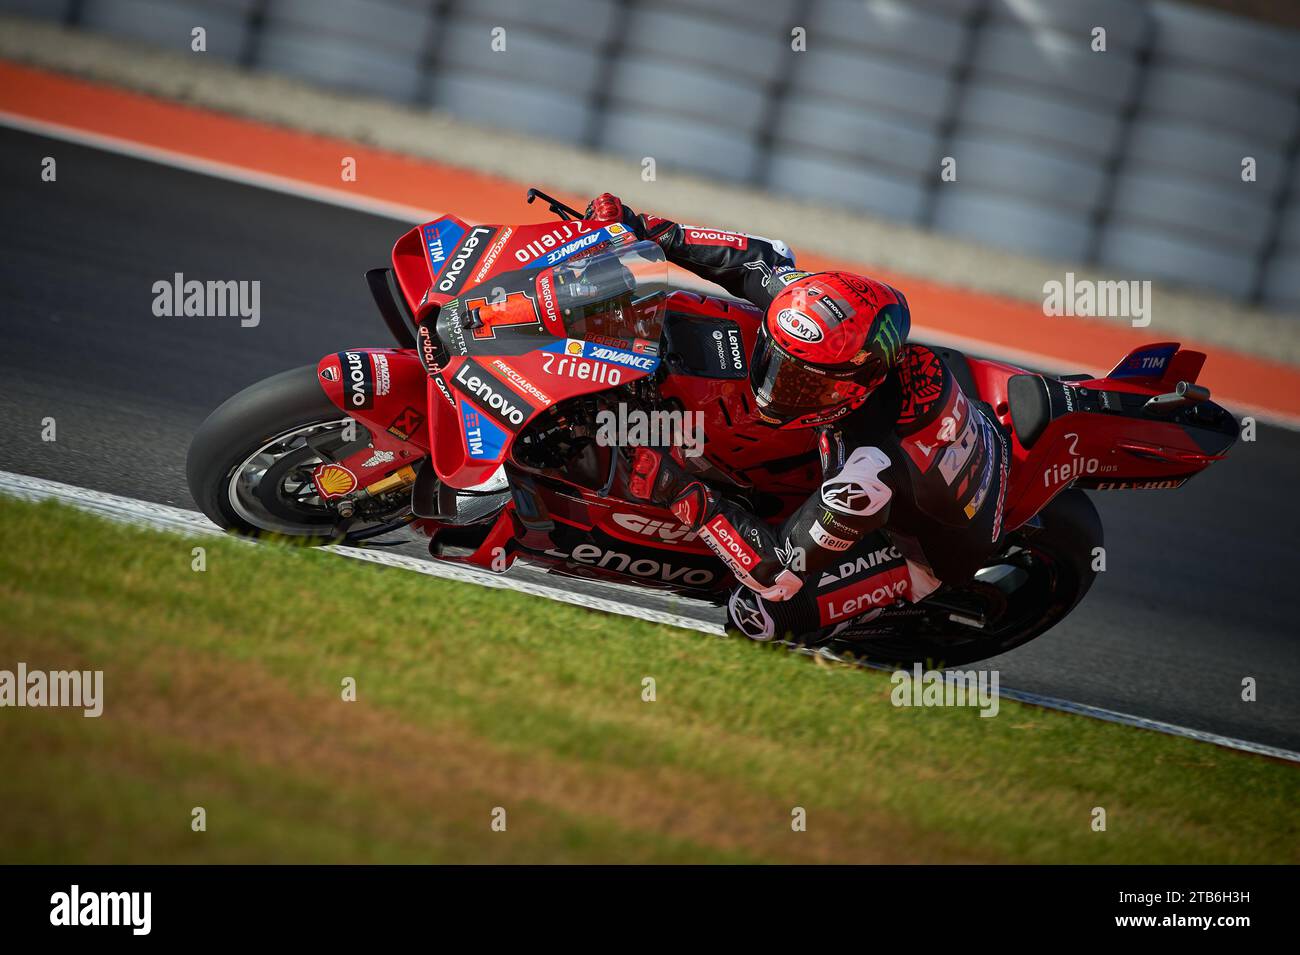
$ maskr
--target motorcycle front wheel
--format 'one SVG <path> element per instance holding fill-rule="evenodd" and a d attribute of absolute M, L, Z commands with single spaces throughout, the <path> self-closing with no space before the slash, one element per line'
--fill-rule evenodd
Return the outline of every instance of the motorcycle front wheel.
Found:
<path fill-rule="evenodd" d="M 306 365 L 255 383 L 227 400 L 209 415 L 193 436 L 187 459 L 187 478 L 191 494 L 202 512 L 218 526 L 245 536 L 291 538 L 304 544 L 355 543 L 393 531 L 412 521 L 408 492 L 367 503 L 347 518 L 320 496 L 310 474 L 318 465 L 350 454 L 369 443 L 370 435 L 362 423 L 352 421 L 328 399 L 317 380 L 316 365 Z"/>

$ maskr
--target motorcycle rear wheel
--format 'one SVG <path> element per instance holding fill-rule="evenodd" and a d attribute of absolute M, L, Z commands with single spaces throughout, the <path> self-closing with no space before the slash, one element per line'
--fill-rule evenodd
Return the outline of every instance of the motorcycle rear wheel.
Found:
<path fill-rule="evenodd" d="M 968 583 L 945 589 L 917 605 L 887 610 L 874 620 L 842 632 L 825 645 L 833 653 L 860 661 L 907 666 L 918 662 L 933 667 L 964 665 L 1010 651 L 1040 636 L 1067 616 L 1088 592 L 1094 580 L 1094 549 L 1103 546 L 1103 527 L 1094 505 L 1082 490 L 1070 489 L 1057 496 L 1039 515 L 1039 526 L 1019 529 L 1009 537 L 1008 546 Z"/>

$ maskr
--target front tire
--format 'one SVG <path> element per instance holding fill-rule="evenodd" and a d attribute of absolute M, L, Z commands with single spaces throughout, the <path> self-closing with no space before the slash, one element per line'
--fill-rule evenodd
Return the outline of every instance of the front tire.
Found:
<path fill-rule="evenodd" d="M 220 527 L 247 536 L 289 537 L 311 544 L 364 540 L 400 527 L 411 521 L 409 507 L 389 508 L 389 512 L 345 519 L 317 494 L 309 474 L 320 462 L 355 451 L 369 442 L 369 432 L 357 421 L 354 437 L 344 429 L 351 419 L 331 402 L 318 383 L 316 365 L 307 365 L 275 375 L 239 392 L 213 411 L 194 434 L 187 458 L 187 478 L 191 494 L 202 512 Z"/>

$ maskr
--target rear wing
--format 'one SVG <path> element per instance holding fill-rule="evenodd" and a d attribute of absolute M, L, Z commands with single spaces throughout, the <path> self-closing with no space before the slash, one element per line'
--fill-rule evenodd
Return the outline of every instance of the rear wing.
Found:
<path fill-rule="evenodd" d="M 1206 355 L 1200 352 L 1181 349 L 1176 341 L 1146 345 L 1133 350 L 1113 368 L 1104 378 L 1114 380 L 1130 379 L 1135 383 L 1155 387 L 1172 386 L 1182 380 L 1194 385 L 1206 360 Z"/>

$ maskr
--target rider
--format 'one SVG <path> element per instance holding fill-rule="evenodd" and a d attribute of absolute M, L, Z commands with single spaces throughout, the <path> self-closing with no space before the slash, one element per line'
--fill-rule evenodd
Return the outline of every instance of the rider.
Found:
<path fill-rule="evenodd" d="M 999 545 L 1009 460 L 1005 432 L 978 397 L 965 394 L 950 368 L 931 348 L 906 342 L 911 316 L 902 292 L 854 272 L 801 272 L 785 243 L 743 233 L 682 225 L 651 215 L 638 215 L 608 192 L 591 201 L 585 217 L 600 224 L 618 222 L 660 246 L 669 260 L 765 310 L 749 370 L 756 407 L 763 421 L 778 429 L 816 428 L 824 482 L 777 530 L 691 473 L 669 450 L 634 448 L 629 493 L 634 497 L 670 508 L 681 522 L 695 530 L 740 581 L 727 604 L 731 624 L 759 641 L 783 635 L 848 635 L 898 599 L 918 601 L 946 582 L 960 583 L 970 578 Z"/>

